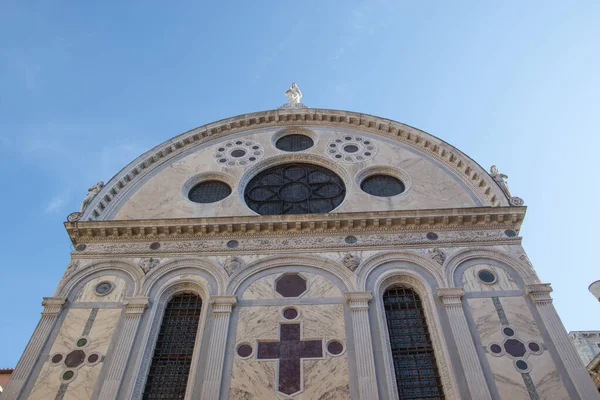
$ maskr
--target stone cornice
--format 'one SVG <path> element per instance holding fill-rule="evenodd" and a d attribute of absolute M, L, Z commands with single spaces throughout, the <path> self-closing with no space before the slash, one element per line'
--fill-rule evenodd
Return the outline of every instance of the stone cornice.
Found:
<path fill-rule="evenodd" d="M 141 178 L 170 160 L 204 143 L 238 133 L 258 129 L 297 126 L 319 126 L 357 130 L 393 139 L 431 157 L 449 169 L 477 194 L 486 206 L 508 205 L 508 199 L 496 182 L 475 162 L 466 155 L 447 143 L 434 136 L 404 124 L 390 120 L 369 115 L 345 111 L 309 108 L 311 109 L 285 109 L 265 111 L 233 117 L 190 130 L 163 143 L 150 150 L 132 162 L 112 178 L 88 207 L 81 220 L 104 220 L 118 204 L 118 200 L 129 192 Z"/>
<path fill-rule="evenodd" d="M 65 222 L 65 227 L 73 244 L 111 241 L 136 240 L 146 241 L 155 240 L 185 240 L 216 237 L 245 237 L 275 235 L 304 235 L 377 233 L 430 230 L 512 229 L 518 232 L 525 215 L 526 207 L 480 207 L 478 208 L 395 211 L 377 212 L 337 213 L 306 215 L 257 216 L 148 220 L 90 221 Z"/>

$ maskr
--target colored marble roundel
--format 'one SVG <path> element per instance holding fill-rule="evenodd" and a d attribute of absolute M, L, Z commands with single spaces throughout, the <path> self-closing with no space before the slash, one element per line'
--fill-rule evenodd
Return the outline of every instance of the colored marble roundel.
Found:
<path fill-rule="evenodd" d="M 234 166 L 247 166 L 255 163 L 263 157 L 264 151 L 260 144 L 251 140 L 239 139 L 234 140 L 222 143 L 216 146 L 214 150 L 213 155 L 218 164 L 231 167 Z"/>
<path fill-rule="evenodd" d="M 333 341 L 329 342 L 327 346 L 327 350 L 330 354 L 334 355 L 338 355 L 342 353 L 344 348 L 342 343 L 338 342 L 340 341 Z"/>
<path fill-rule="evenodd" d="M 290 307 L 283 310 L 283 317 L 288 320 L 292 320 L 297 318 L 298 317 L 298 313 L 297 309 L 293 308 L 294 307 Z"/>
<path fill-rule="evenodd" d="M 277 279 L 275 282 L 275 291 L 284 297 L 298 297 L 302 294 L 307 290 L 307 284 L 306 279 L 301 276 L 297 274 L 285 274 Z"/>
<path fill-rule="evenodd" d="M 325 145 L 325 152 L 328 156 L 337 161 L 342 161 L 352 163 L 364 162 L 373 158 L 377 152 L 377 147 L 370 139 L 355 135 L 345 135 L 345 136 L 332 139 Z"/>
<path fill-rule="evenodd" d="M 253 352 L 253 348 L 249 345 L 247 344 L 243 344 L 239 346 L 238 345 L 237 352 L 238 356 L 245 358 L 249 357 L 252 353 Z"/>

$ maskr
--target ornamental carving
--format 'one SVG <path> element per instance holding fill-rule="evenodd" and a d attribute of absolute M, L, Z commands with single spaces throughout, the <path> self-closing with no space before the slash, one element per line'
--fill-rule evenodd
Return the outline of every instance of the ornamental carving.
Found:
<path fill-rule="evenodd" d="M 432 259 L 436 261 L 438 264 L 443 265 L 446 259 L 446 255 L 444 251 L 440 249 L 436 248 L 432 248 L 434 249 L 429 249 L 428 252 Z"/>
<path fill-rule="evenodd" d="M 243 267 L 245 263 L 243 259 L 239 257 L 230 257 L 224 262 L 223 266 L 228 275 L 229 276 L 230 276 L 239 269 Z"/>
<path fill-rule="evenodd" d="M 343 259 L 343 263 L 346 267 L 352 271 L 354 271 L 359 267 L 360 263 L 360 258 L 356 255 L 349 253 L 345 255 Z"/>
<path fill-rule="evenodd" d="M 74 261 L 70 261 L 72 262 L 68 265 L 62 278 L 63 279 L 67 278 L 69 276 L 78 270 L 80 263 L 79 259 Z"/>
<path fill-rule="evenodd" d="M 141 259 L 138 264 L 138 265 L 142 270 L 145 274 L 147 274 L 161 262 L 159 261 L 161 260 L 150 257 L 150 258 Z"/>

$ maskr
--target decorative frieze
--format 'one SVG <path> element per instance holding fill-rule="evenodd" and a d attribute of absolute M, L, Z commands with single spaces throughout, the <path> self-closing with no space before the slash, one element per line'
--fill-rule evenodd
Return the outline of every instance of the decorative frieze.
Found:
<path fill-rule="evenodd" d="M 402 232 L 361 235 L 357 232 L 353 232 L 358 240 L 352 243 L 348 243 L 343 235 L 328 235 L 316 230 L 313 235 L 297 235 L 293 234 L 263 237 L 250 235 L 246 236 L 210 237 L 203 239 L 187 239 L 175 240 L 165 237 L 156 250 L 150 249 L 148 241 L 93 241 L 87 244 L 84 250 L 75 253 L 79 255 L 104 254 L 138 254 L 142 255 L 155 254 L 197 252 L 254 252 L 267 250 L 275 252 L 287 252 L 291 249 L 345 249 L 349 250 L 356 247 L 389 247 L 398 248 L 403 246 L 432 245 L 432 240 L 427 238 L 427 231 L 411 232 Z M 471 243 L 500 245 L 520 243 L 520 238 L 516 237 L 512 238 L 506 236 L 503 229 L 493 230 L 439 231 L 435 244 L 443 244 L 447 247 L 459 244 L 467 244 Z M 238 237 L 237 246 L 233 247 L 227 245 L 232 237 Z M 237 269 L 235 263 L 226 265 L 230 270 Z M 163 239 L 157 238 L 150 241 Z"/>

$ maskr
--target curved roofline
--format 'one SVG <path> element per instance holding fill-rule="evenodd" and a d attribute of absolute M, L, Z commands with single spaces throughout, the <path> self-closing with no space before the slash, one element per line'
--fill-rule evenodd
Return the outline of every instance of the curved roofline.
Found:
<path fill-rule="evenodd" d="M 80 220 L 103 220 L 120 202 L 133 185 L 161 165 L 173 158 L 201 144 L 217 139 L 222 139 L 229 135 L 251 130 L 272 127 L 313 126 L 334 127 L 357 130 L 395 140 L 435 159 L 451 171 L 474 191 L 484 206 L 509 206 L 508 199 L 500 187 L 479 164 L 454 146 L 435 136 L 412 126 L 389 119 L 362 113 L 340 110 L 309 108 L 300 109 L 281 109 L 262 111 L 230 117 L 191 129 L 161 143 L 141 155 L 127 165 L 111 178 L 89 205 Z"/>

